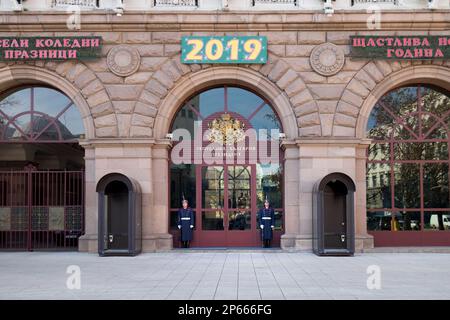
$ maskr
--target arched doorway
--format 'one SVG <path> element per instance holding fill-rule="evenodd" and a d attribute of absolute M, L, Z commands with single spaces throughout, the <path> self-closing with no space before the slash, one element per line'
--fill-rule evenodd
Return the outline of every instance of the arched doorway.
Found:
<path fill-rule="evenodd" d="M 98 250 L 100 256 L 117 255 L 135 255 L 141 252 L 142 247 L 141 243 L 142 229 L 142 216 L 141 212 L 142 204 L 141 189 L 138 182 L 120 173 L 110 173 L 100 179 L 97 185 L 96 190 L 99 196 L 98 200 L 99 206 L 99 233 Z"/>
<path fill-rule="evenodd" d="M 53 249 L 77 249 L 78 237 L 84 233 L 84 151 L 77 142 L 84 134 L 83 122 L 77 108 L 71 99 L 61 92 L 53 88 L 41 86 L 16 87 L 0 95 L 0 249 L 22 250 Z"/>
<path fill-rule="evenodd" d="M 179 246 L 176 215 L 184 195 L 195 212 L 196 224 L 192 246 L 211 247 L 260 246 L 260 236 L 257 213 L 267 195 L 275 210 L 274 245 L 279 246 L 283 225 L 283 176 L 282 153 L 279 147 L 279 133 L 282 132 L 281 124 L 275 112 L 267 101 L 250 90 L 234 86 L 221 86 L 208 89 L 198 93 L 186 100 L 173 119 L 171 131 L 184 130 L 189 134 L 192 151 L 181 163 L 174 160 L 178 154 L 176 141 L 172 150 L 170 172 L 170 232 L 174 238 L 174 246 Z M 263 161 L 261 155 L 267 148 L 271 161 Z M 253 137 L 244 136 L 250 132 L 256 133 Z M 222 150 L 219 156 L 211 150 Z"/>
<path fill-rule="evenodd" d="M 449 171 L 450 157 L 449 153 L 450 95 L 447 91 L 435 86 L 419 84 L 410 85 L 392 90 L 381 98 L 371 112 L 367 127 L 367 136 L 373 140 L 368 150 L 367 171 L 367 231 L 374 236 L 375 246 L 407 246 L 450 245 L 450 216 Z"/>
<path fill-rule="evenodd" d="M 327 175 L 315 184 L 313 191 L 313 249 L 316 254 L 321 255 L 352 255 L 355 249 L 354 206 L 354 194 L 356 190 L 355 184 L 350 177 L 342 173 L 335 172 Z"/>

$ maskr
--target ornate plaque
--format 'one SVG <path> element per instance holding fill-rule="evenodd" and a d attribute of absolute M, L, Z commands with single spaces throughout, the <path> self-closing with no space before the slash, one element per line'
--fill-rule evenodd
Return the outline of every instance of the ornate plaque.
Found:
<path fill-rule="evenodd" d="M 0 231 L 7 231 L 11 229 L 11 208 L 7 207 L 2 207 L 4 208 L 0 208 Z"/>
<path fill-rule="evenodd" d="M 128 76 L 136 72 L 140 65 L 140 55 L 137 49 L 127 45 L 120 45 L 112 48 L 109 52 L 107 56 L 107 64 L 110 71 L 119 76 Z"/>
<path fill-rule="evenodd" d="M 208 138 L 210 142 L 222 144 L 233 144 L 237 142 L 241 141 L 245 138 L 244 125 L 241 121 L 233 118 L 228 114 L 224 113 L 220 118 L 215 119 L 208 124 L 209 131 Z"/>
<path fill-rule="evenodd" d="M 64 207 L 50 207 L 49 210 L 49 227 L 48 225 L 49 230 L 56 231 L 64 230 Z"/>
<path fill-rule="evenodd" d="M 314 48 L 311 54 L 310 58 L 310 62 L 313 69 L 318 73 L 324 76 L 331 76 L 339 72 L 343 68 L 345 61 L 345 57 L 344 53 L 341 48 L 331 43 L 324 43 Z"/>

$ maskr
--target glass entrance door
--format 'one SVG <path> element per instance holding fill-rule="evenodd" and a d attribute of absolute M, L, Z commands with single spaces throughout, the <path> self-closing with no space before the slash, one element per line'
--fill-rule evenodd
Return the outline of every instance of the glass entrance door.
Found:
<path fill-rule="evenodd" d="M 201 212 L 197 213 L 197 218 L 200 223 L 197 227 L 198 245 L 203 246 L 249 246 L 257 244 L 256 227 L 256 204 L 255 191 L 256 187 L 255 174 L 255 165 L 249 165 L 235 166 L 233 165 L 226 165 L 222 166 L 198 166 L 197 173 L 202 177 L 196 181 L 200 183 L 197 190 L 202 190 L 197 195 L 202 199 L 198 199 L 198 203 L 202 203 L 202 208 Z"/>

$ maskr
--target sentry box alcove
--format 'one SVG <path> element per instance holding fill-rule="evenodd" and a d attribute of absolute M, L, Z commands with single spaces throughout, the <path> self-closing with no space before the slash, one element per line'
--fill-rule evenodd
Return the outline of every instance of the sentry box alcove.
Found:
<path fill-rule="evenodd" d="M 98 249 L 100 256 L 114 256 L 118 255 L 127 256 L 135 256 L 141 252 L 141 191 L 138 183 L 132 179 L 122 174 L 116 173 L 112 173 L 105 176 L 98 182 L 97 186 L 99 215 Z"/>
<path fill-rule="evenodd" d="M 353 255 L 355 250 L 354 227 L 354 201 L 355 185 L 352 179 L 343 173 L 331 173 L 315 184 L 313 191 L 313 250 L 316 255 Z"/>

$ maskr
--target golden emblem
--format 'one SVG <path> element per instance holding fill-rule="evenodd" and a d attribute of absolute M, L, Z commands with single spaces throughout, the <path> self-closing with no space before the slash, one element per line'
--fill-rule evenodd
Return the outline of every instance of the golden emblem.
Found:
<path fill-rule="evenodd" d="M 245 125 L 242 121 L 232 118 L 229 114 L 225 113 L 220 117 L 213 120 L 208 124 L 209 132 L 207 135 L 207 137 L 210 142 L 230 145 L 243 140 L 245 137 L 244 129 Z"/>

